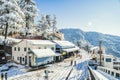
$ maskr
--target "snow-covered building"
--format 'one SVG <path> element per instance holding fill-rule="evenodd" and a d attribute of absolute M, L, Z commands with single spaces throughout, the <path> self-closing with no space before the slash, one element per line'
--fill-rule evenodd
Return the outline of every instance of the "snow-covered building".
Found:
<path fill-rule="evenodd" d="M 31 60 L 32 62 L 35 62 L 36 59 L 37 61 L 41 61 L 41 60 L 48 60 L 49 62 L 50 58 L 49 59 L 46 58 L 46 59 L 43 59 L 44 57 L 43 58 L 39 56 L 43 54 L 46 54 L 46 57 L 49 57 L 50 56 L 51 57 L 51 61 L 53 61 L 53 58 L 50 56 L 52 54 L 49 52 L 51 50 L 51 52 L 53 51 L 52 55 L 55 52 L 55 43 L 52 42 L 48 40 L 26 40 L 26 39 L 23 40 L 17 44 L 12 47 L 12 58 L 16 62 L 21 64 L 27 64 L 27 65 L 30 65 L 34 63 L 31 63 Z M 45 49 L 46 51 L 49 51 L 46 53 L 46 52 L 44 53 L 44 51 L 42 52 L 42 49 Z M 34 53 L 32 55 L 27 53 Z M 50 55 L 47 55 L 48 52 Z M 37 54 L 39 53 L 40 55 Z M 35 57 L 36 56 L 36 57 Z M 34 59 L 33 59 L 34 58 Z M 40 63 L 39 64 L 40 64 Z"/>
<path fill-rule="evenodd" d="M 104 54 L 104 65 L 102 66 L 113 69 L 113 61 L 114 57 L 115 56 L 111 55 Z"/>
<path fill-rule="evenodd" d="M 118 58 L 112 55 L 104 54 L 104 65 L 102 66 L 112 69 L 120 70 L 120 58 Z"/>
<path fill-rule="evenodd" d="M 118 58 L 112 55 L 104 54 L 104 61 L 103 66 L 98 66 L 98 69 L 103 71 L 108 74 L 117 78 L 120 79 L 120 58 Z"/>
<path fill-rule="evenodd" d="M 68 41 L 64 41 L 54 40 L 53 42 L 57 43 L 56 44 L 56 53 L 60 53 L 63 57 L 64 58 L 70 57 L 71 56 L 76 54 L 74 53 L 78 53 L 79 49 L 79 47 L 78 47 L 72 43 Z M 60 56 L 56 57 L 56 60 L 60 58 L 58 57 Z"/>
<path fill-rule="evenodd" d="M 100 48 L 96 46 L 97 47 L 92 47 L 90 52 L 91 52 L 92 59 L 96 61 L 96 63 L 100 64 L 100 53 L 99 52 Z M 101 62 L 103 65 L 104 60 L 105 48 L 103 47 L 101 47 L 102 51 L 101 58 Z"/>
<path fill-rule="evenodd" d="M 113 63 L 113 69 L 120 70 L 120 58 L 115 58 L 114 56 Z"/>
<path fill-rule="evenodd" d="M 112 55 L 109 55 L 105 53 L 105 49 L 106 48 L 102 47 L 102 51 L 101 58 L 102 66 L 112 69 L 120 70 L 120 59 Z M 91 48 L 91 51 L 92 59 L 96 61 L 96 63 L 98 63 L 99 65 L 100 61 L 100 56 L 99 51 L 99 47 L 95 47 Z"/>
<path fill-rule="evenodd" d="M 21 39 L 18 39 L 7 37 L 6 40 L 4 38 L 4 36 L 0 36 L 0 62 L 6 62 L 7 59 L 7 61 L 11 60 L 12 50 L 12 46 L 21 41 Z M 3 45 L 4 40 L 6 44 L 5 48 L 4 45 L 4 43 Z M 5 50 L 5 51 L 4 52 L 4 50 Z"/>
<path fill-rule="evenodd" d="M 56 54 L 53 50 L 49 49 L 32 49 L 29 53 L 28 51 L 29 61 L 28 59 L 29 63 L 29 66 L 35 66 L 44 65 L 49 63 L 54 62 L 54 56 L 56 56 Z"/>

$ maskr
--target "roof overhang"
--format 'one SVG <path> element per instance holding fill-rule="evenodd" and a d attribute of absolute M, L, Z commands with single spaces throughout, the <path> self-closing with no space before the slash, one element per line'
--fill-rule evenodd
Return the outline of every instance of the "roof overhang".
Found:
<path fill-rule="evenodd" d="M 33 54 L 35 54 L 37 58 L 48 57 L 56 56 L 55 52 L 50 49 L 32 49 L 31 52 L 32 50 Z"/>
<path fill-rule="evenodd" d="M 63 49 L 64 50 L 62 51 L 71 52 L 79 50 L 79 46 L 78 48 L 77 46 L 73 48 Z"/>

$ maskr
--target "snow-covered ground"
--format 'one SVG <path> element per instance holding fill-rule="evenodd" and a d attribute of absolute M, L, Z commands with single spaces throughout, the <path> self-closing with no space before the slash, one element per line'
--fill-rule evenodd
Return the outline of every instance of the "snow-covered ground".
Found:
<path fill-rule="evenodd" d="M 120 80 L 120 79 L 118 79 L 104 72 L 100 70 L 96 70 L 104 76 L 108 78 L 108 80 Z"/>
<path fill-rule="evenodd" d="M 70 63 L 71 65 L 71 60 L 67 60 L 69 59 L 63 61 L 63 62 L 52 64 L 46 66 L 50 66 L 44 69 L 41 69 L 36 71 L 28 72 L 23 74 L 23 73 L 19 75 L 13 76 L 8 78 L 8 80 L 44 80 L 45 76 L 45 75 L 44 71 L 47 70 L 49 71 L 48 75 L 48 79 L 51 80 L 65 80 L 68 76 L 68 80 L 76 80 L 74 79 L 79 80 L 84 79 L 88 76 L 88 72 L 87 67 L 88 61 L 90 57 L 89 56 L 84 50 L 81 50 L 80 54 L 82 55 L 82 58 L 79 57 L 73 58 L 73 64 L 75 60 L 76 61 L 76 65 L 72 65 L 71 67 Z M 71 74 L 70 72 L 71 70 Z"/>
<path fill-rule="evenodd" d="M 26 67 L 22 65 L 17 64 L 12 62 L 8 63 L 0 67 L 0 74 L 3 73 L 3 74 L 7 73 L 8 75 L 8 77 L 16 76 L 18 74 L 22 74 L 27 72 L 26 69 Z M 7 69 L 8 69 L 8 70 L 7 71 Z"/>

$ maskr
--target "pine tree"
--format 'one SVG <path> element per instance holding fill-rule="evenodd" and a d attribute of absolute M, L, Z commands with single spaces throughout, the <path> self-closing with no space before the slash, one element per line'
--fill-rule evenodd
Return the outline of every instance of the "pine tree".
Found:
<path fill-rule="evenodd" d="M 41 20 L 39 20 L 39 24 L 38 25 L 41 29 L 41 31 L 45 31 L 48 30 L 54 32 L 58 31 L 57 30 L 56 24 L 57 22 L 56 21 L 56 17 L 54 15 L 53 19 L 50 15 L 42 15 Z"/>
<path fill-rule="evenodd" d="M 40 22 L 39 20 L 39 25 L 38 25 L 41 29 L 41 31 L 45 31 L 45 30 L 49 29 L 49 25 L 46 19 L 46 15 L 42 15 Z"/>
<path fill-rule="evenodd" d="M 21 10 L 16 1 L 17 0 L 0 0 L 0 28 L 2 28 L 4 32 L 0 32 L 5 36 L 5 39 L 3 43 L 4 48 L 2 54 L 4 54 L 5 60 L 4 59 L 5 63 L 7 61 L 6 57 L 5 53 L 6 55 L 5 51 L 6 43 L 7 36 L 8 34 L 12 34 L 17 32 L 21 32 L 20 31 L 24 24 L 23 17 L 24 19 L 24 14 Z"/>
<path fill-rule="evenodd" d="M 12 36 L 13 33 L 20 32 L 21 29 L 24 25 L 24 20 L 23 22 L 24 14 L 25 13 L 23 13 L 15 0 L 0 0 L 0 28 L 3 29 L 4 32 L 0 32 L 5 35 L 5 39 L 7 35 L 7 34 L 11 34 Z"/>
<path fill-rule="evenodd" d="M 32 29 L 30 28 L 34 27 L 34 19 L 37 15 L 38 10 L 34 1 L 32 0 L 18 0 L 18 4 L 24 13 L 25 14 L 26 28 L 27 29 Z"/>

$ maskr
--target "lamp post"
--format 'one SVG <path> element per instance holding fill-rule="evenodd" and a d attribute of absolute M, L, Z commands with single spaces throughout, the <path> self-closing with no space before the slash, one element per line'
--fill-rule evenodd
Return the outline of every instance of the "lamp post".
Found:
<path fill-rule="evenodd" d="M 101 54 L 102 56 L 102 51 L 101 47 L 102 41 L 99 41 L 99 49 L 100 61 L 100 66 L 102 66 L 102 59 Z"/>

